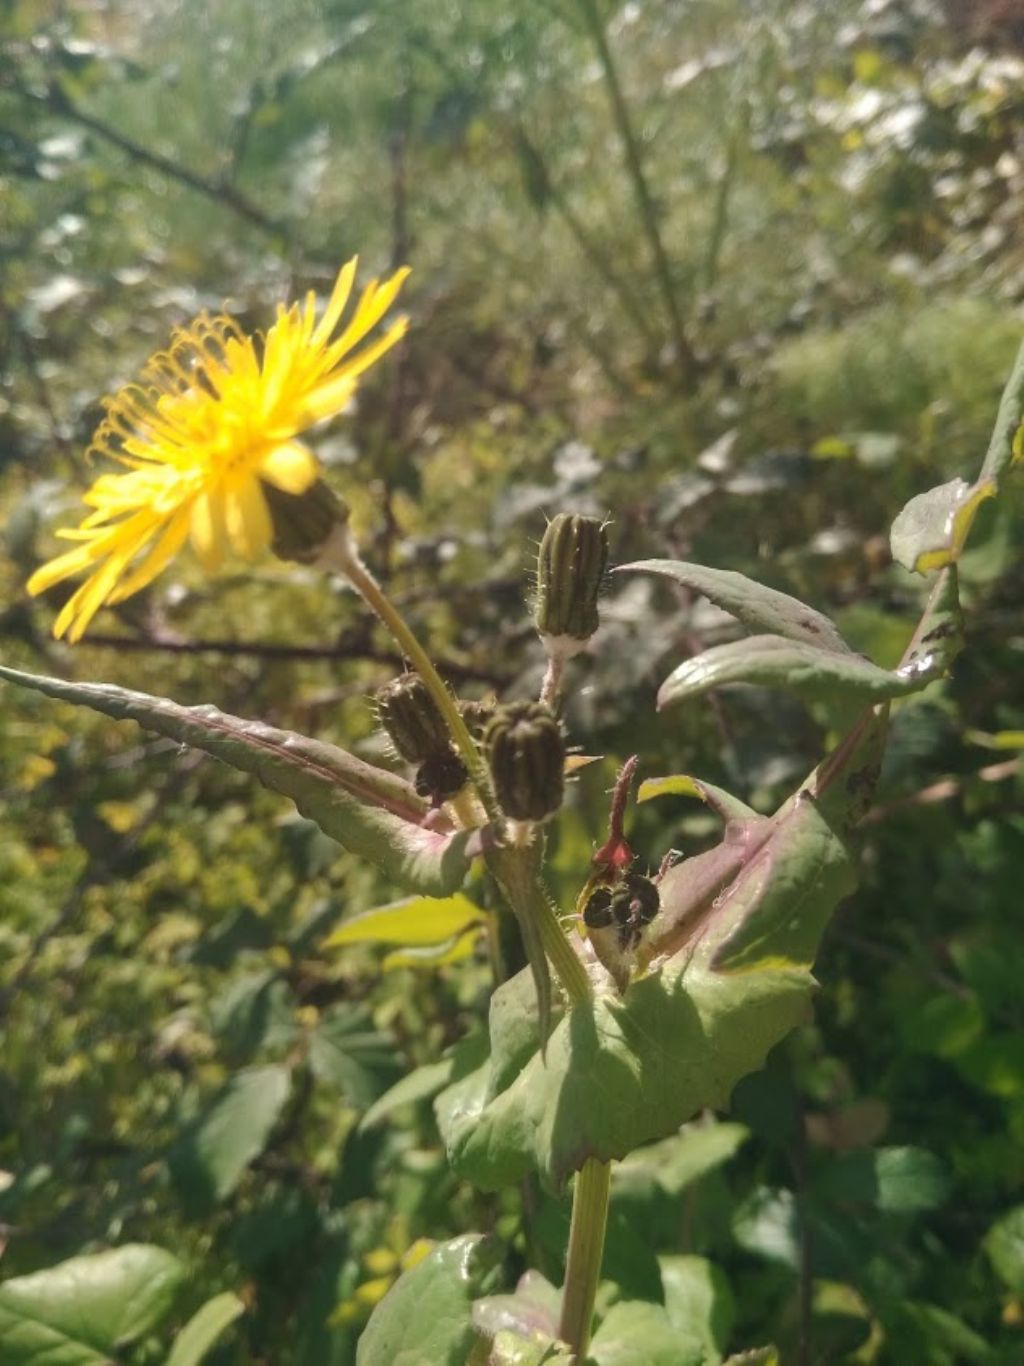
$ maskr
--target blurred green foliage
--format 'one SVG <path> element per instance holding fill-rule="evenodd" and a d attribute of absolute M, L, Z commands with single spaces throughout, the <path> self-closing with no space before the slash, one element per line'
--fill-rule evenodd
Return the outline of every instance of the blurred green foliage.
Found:
<path fill-rule="evenodd" d="M 0 7 L 0 407 L 0 650 L 7 665 L 123 684 L 304 730 L 383 759 L 366 697 L 401 664 L 350 594 L 276 563 L 205 582 L 185 555 L 151 590 L 98 620 L 93 638 L 72 652 L 48 640 L 52 603 L 30 603 L 22 588 L 89 475 L 81 460 L 99 405 L 183 320 L 226 301 L 248 328 L 267 322 L 276 299 L 329 285 L 341 260 L 359 250 L 365 273 L 411 262 L 408 342 L 367 380 L 354 415 L 316 440 L 332 481 L 352 504 L 367 555 L 464 696 L 526 695 L 544 669 L 525 606 L 531 552 L 554 511 L 612 512 L 612 562 L 667 555 L 743 571 L 829 610 L 858 650 L 891 667 L 917 619 L 923 585 L 888 558 L 887 528 L 907 498 L 956 474 L 974 477 L 1022 326 L 1024 48 L 1013 5 L 845 0 L 693 0 L 686 5 L 387 0 L 82 5 L 6 0 Z M 430 1105 L 451 1047 L 471 1051 L 491 979 L 482 955 L 436 972 L 380 969 L 380 952 L 322 946 L 344 917 L 387 901 L 394 890 L 243 775 L 72 707 L 5 689 L 0 698 L 0 1241 L 4 1282 L 104 1248 L 147 1242 L 174 1252 L 167 1301 L 132 1325 L 118 1362 L 164 1362 L 174 1336 L 213 1295 L 230 1291 L 191 1332 L 210 1363 L 345 1366 L 367 1316 L 419 1238 L 496 1232 L 510 1276 L 530 1264 L 559 1282 L 568 1206 L 534 1187 L 482 1196 L 447 1171 Z M 1024 1355 L 1024 945 L 1022 493 L 982 508 L 962 570 L 968 642 L 951 678 L 896 706 L 881 788 L 863 830 L 859 891 L 843 905 L 819 960 L 816 1016 L 736 1091 L 729 1123 L 702 1120 L 665 1151 L 622 1164 L 614 1190 L 604 1295 L 707 1307 L 706 1355 L 774 1340 L 785 1362 L 1012 1363 Z M 607 759 L 580 772 L 553 839 L 559 899 L 570 905 L 607 817 L 607 786 L 626 753 L 657 755 L 645 776 L 692 772 L 767 810 L 818 757 L 833 718 L 763 690 L 724 691 L 656 717 L 656 685 L 684 655 L 731 638 L 728 618 L 673 584 L 613 577 L 593 650 L 572 665 L 569 741 Z M 681 796 L 635 809 L 630 841 L 651 868 L 671 846 L 695 851 L 715 836 L 710 815 Z M 358 1119 L 399 1077 L 424 1067 L 399 1104 Z"/>

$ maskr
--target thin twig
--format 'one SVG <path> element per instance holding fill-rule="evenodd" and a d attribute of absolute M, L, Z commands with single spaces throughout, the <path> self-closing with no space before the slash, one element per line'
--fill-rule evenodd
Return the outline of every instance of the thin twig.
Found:
<path fill-rule="evenodd" d="M 169 637 L 139 637 L 90 633 L 88 640 L 90 646 L 133 652 L 162 652 L 181 655 L 221 654 L 235 657 L 285 661 L 311 661 L 358 660 L 404 668 L 405 657 L 398 651 L 360 645 L 357 651 L 343 641 L 331 646 L 314 646 L 264 642 L 240 641 L 219 638 L 194 640 Z M 485 668 L 450 660 L 442 660 L 437 664 L 441 672 L 450 678 L 483 682 L 499 688 L 507 682 L 507 676 Z"/>
<path fill-rule="evenodd" d="M 286 225 L 268 214 L 230 183 L 205 177 L 183 164 L 150 149 L 77 106 L 58 85 L 52 84 L 45 94 L 25 88 L 20 91 L 23 97 L 45 107 L 53 113 L 92 132 L 139 163 L 145 165 L 201 194 L 224 207 L 266 233 L 278 238 L 288 235 Z"/>
<path fill-rule="evenodd" d="M 644 232 L 647 238 L 670 327 L 682 384 L 685 391 L 693 390 L 699 367 L 696 355 L 686 335 L 669 261 L 658 223 L 658 214 L 643 166 L 639 145 L 608 41 L 603 19 L 594 0 L 577 0 L 595 45 L 608 90 L 614 117 Z"/>

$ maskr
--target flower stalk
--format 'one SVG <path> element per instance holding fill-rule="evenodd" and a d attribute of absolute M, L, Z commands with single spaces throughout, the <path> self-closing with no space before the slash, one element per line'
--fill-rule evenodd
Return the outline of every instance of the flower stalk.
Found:
<path fill-rule="evenodd" d="M 589 1344 L 594 1305 L 603 1257 L 610 1193 L 611 1163 L 590 1157 L 584 1163 L 576 1177 L 559 1331 L 560 1338 L 568 1344 L 580 1364 L 585 1360 Z"/>

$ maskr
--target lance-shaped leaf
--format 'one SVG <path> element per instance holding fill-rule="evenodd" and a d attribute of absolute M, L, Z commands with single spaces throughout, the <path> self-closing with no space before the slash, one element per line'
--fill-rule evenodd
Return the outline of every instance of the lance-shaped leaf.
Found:
<path fill-rule="evenodd" d="M 636 800 L 640 803 L 668 795 L 681 795 L 697 797 L 725 820 L 757 818 L 757 813 L 739 799 L 724 789 L 689 775 L 678 774 L 643 780 L 637 789 Z"/>
<path fill-rule="evenodd" d="M 648 572 L 667 577 L 700 594 L 731 615 L 752 631 L 768 633 L 846 655 L 852 653 L 832 620 L 796 598 L 761 584 L 739 573 L 685 562 L 662 559 L 652 559 L 619 566 L 616 572 Z"/>
<path fill-rule="evenodd" d="M 230 765 L 256 776 L 265 786 L 292 799 L 300 812 L 351 852 L 374 863 L 402 887 L 440 896 L 459 887 L 467 872 L 472 831 L 449 834 L 424 829 L 419 825 L 428 807 L 402 777 L 371 766 L 335 746 L 224 713 L 212 706 L 184 707 L 172 701 L 111 685 L 74 682 L 27 673 L 0 666 L 0 677 L 62 701 L 87 706 L 117 720 L 133 720 L 145 728 L 207 752 Z"/>
<path fill-rule="evenodd" d="M 853 881 L 844 837 L 869 800 L 880 762 L 885 717 L 870 716 L 807 780 L 774 817 L 730 821 L 721 845 L 671 868 L 660 885 L 661 904 L 644 953 L 650 968 L 620 996 L 608 990 L 562 1014 L 548 1039 L 546 1062 L 540 1058 L 534 994 L 524 973 L 502 986 L 492 998 L 489 1022 L 491 1056 L 485 1064 L 452 1084 L 436 1101 L 437 1115 L 453 1165 L 466 1178 L 489 1189 L 516 1181 L 534 1167 L 556 1188 L 589 1157 L 617 1160 L 642 1145 L 669 1136 L 704 1107 L 723 1107 L 739 1078 L 761 1065 L 768 1051 L 807 1014 L 813 983 L 810 968 L 826 918 Z"/>
<path fill-rule="evenodd" d="M 685 661 L 672 672 L 659 689 L 657 702 L 659 709 L 705 693 L 723 685 L 741 683 L 783 688 L 813 699 L 859 701 L 867 705 L 918 691 L 941 674 L 941 665 L 937 658 L 931 671 L 918 668 L 887 671 L 859 656 L 828 651 L 777 635 L 759 635 L 712 648 Z"/>

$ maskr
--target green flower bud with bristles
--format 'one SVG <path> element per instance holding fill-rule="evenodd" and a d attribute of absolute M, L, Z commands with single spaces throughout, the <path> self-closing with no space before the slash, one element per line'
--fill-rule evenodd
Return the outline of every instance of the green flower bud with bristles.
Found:
<path fill-rule="evenodd" d="M 261 481 L 261 489 L 269 510 L 273 532 L 271 547 L 274 554 L 283 560 L 311 564 L 317 561 L 335 532 L 347 532 L 349 508 L 322 480 L 316 480 L 304 493 L 290 494 L 265 481 Z"/>
<path fill-rule="evenodd" d="M 468 780 L 468 772 L 465 763 L 450 745 L 447 750 L 427 758 L 417 769 L 414 786 L 418 795 L 430 799 L 435 805 L 456 796 L 464 788 Z"/>
<path fill-rule="evenodd" d="M 450 737 L 446 722 L 423 680 L 416 673 L 408 672 L 387 683 L 375 695 L 380 722 L 401 757 L 412 763 L 419 764 L 450 751 Z"/>
<path fill-rule="evenodd" d="M 498 802 L 505 815 L 515 821 L 542 821 L 560 808 L 563 796 L 565 748 L 560 726 L 548 708 L 536 702 L 517 702 L 499 708 L 488 725 L 484 738 L 484 746 Z"/>
<path fill-rule="evenodd" d="M 542 540 L 539 553 L 535 624 L 542 636 L 585 642 L 595 633 L 599 623 L 597 601 L 608 559 L 608 539 L 605 525 L 595 517 L 564 513 L 556 516 L 549 524 Z"/>

